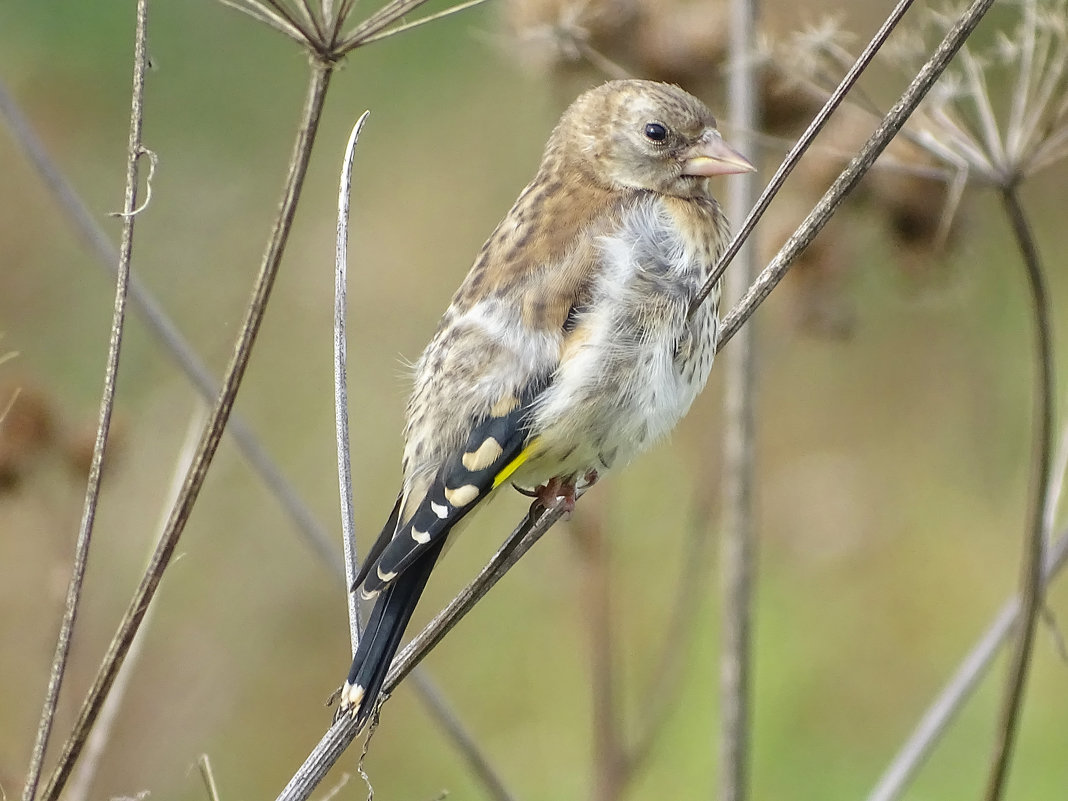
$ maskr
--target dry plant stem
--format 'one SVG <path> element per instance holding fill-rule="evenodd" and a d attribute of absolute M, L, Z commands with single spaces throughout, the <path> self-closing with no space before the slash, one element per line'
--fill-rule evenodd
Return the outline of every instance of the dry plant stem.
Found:
<path fill-rule="evenodd" d="M 712 273 L 690 306 L 690 316 L 704 302 L 724 273 L 728 265 L 748 238 L 789 175 L 832 114 L 842 102 L 911 5 L 913 0 L 900 0 L 812 121 L 791 149 L 724 251 Z M 721 336 L 720 343 L 725 341 Z"/>
<path fill-rule="evenodd" d="M 1016 646 L 1012 658 L 1000 715 L 997 735 L 985 797 L 987 801 L 997 801 L 1002 797 L 1011 761 L 1031 659 L 1036 629 L 1043 603 L 1042 578 L 1046 537 L 1045 514 L 1050 487 L 1053 444 L 1054 370 L 1052 316 L 1047 287 L 1036 245 L 1017 192 L 1018 183 L 1010 183 L 1002 190 L 1002 199 L 1024 262 L 1031 296 L 1035 327 L 1035 362 L 1036 370 L 1034 435 L 1035 439 L 1029 518 L 1025 535 L 1025 548 L 1021 571 L 1020 616 Z"/>
<path fill-rule="evenodd" d="M 395 658 L 383 686 L 383 697 L 387 696 L 496 583 L 563 515 L 563 507 L 558 505 L 525 519 L 519 524 L 480 572 Z M 360 731 L 351 716 L 344 716 L 333 723 L 279 795 L 276 801 L 305 801 Z"/>
<path fill-rule="evenodd" d="M 816 236 L 848 194 L 852 190 L 898 132 L 944 70 L 957 51 L 992 5 L 995 0 L 974 0 L 963 12 L 898 100 L 886 115 L 870 138 L 764 270 L 742 300 L 737 303 L 723 321 L 719 339 L 720 347 L 732 338 L 787 272 L 791 264 Z"/>
<path fill-rule="evenodd" d="M 755 336 L 752 324 L 742 329 L 738 341 L 727 356 L 725 407 L 723 499 L 724 503 L 720 566 L 722 605 L 722 624 L 719 687 L 720 710 L 718 796 L 723 801 L 744 801 L 748 796 L 752 646 L 752 605 L 755 552 L 753 510 L 755 419 Z M 730 18 L 732 63 L 728 83 L 730 116 L 742 132 L 736 144 L 745 153 L 755 152 L 747 132 L 756 129 L 758 117 L 753 53 L 757 26 L 757 12 L 755 0 L 732 0 Z M 727 298 L 732 302 L 740 298 L 759 271 L 753 246 L 747 242 L 737 252 L 741 263 L 725 278 Z M 751 207 L 756 191 L 756 173 L 735 176 L 729 186 L 729 212 L 739 216 Z"/>
<path fill-rule="evenodd" d="M 83 511 L 61 625 L 40 721 L 23 792 L 23 801 L 31 801 L 35 798 L 66 667 L 84 579 L 100 487 L 102 463 L 110 427 L 124 324 L 135 218 L 133 211 L 137 207 L 138 165 L 143 151 L 142 140 L 143 102 L 146 56 L 147 0 L 137 0 L 130 130 L 129 132 L 122 235 L 119 253 L 115 300 L 95 444 L 91 461 Z"/>
<path fill-rule="evenodd" d="M 504 784 L 496 770 L 483 754 L 481 748 L 472 738 L 444 697 L 422 669 L 417 669 L 412 672 L 411 680 L 418 691 L 417 695 L 432 716 L 444 730 L 472 771 L 481 781 L 489 797 L 495 801 L 516 801 L 514 797 Z"/>
<path fill-rule="evenodd" d="M 288 237 L 303 182 L 332 70 L 332 65 L 314 61 L 307 96 L 285 184 L 284 196 L 254 288 L 248 311 L 219 395 L 202 436 L 179 498 L 172 511 L 168 524 L 103 660 L 43 796 L 43 801 L 54 801 L 62 790 L 126 653 L 148 605 L 171 558 L 175 547 L 191 512 L 219 443 L 251 354 L 251 350 L 260 326 Z"/>
<path fill-rule="evenodd" d="M 100 264 L 115 272 L 118 262 L 118 252 L 69 182 L 59 169 L 5 87 L 0 83 L 0 111 L 6 119 L 10 131 L 81 236 Z M 319 524 L 261 444 L 257 436 L 239 415 L 233 413 L 227 428 L 246 460 L 259 475 L 271 494 L 275 496 L 314 552 L 329 565 L 339 564 L 338 555 L 330 536 Z M 213 403 L 221 386 L 151 293 L 134 275 L 130 275 L 129 302 L 207 403 Z"/>
<path fill-rule="evenodd" d="M 347 386 L 347 340 L 346 329 L 347 307 L 347 256 L 349 215 L 353 158 L 359 134 L 369 114 L 366 110 L 354 125 L 345 149 L 339 188 L 336 240 L 334 324 L 333 330 L 335 399 L 335 416 L 339 491 L 345 571 L 345 589 L 350 631 L 351 652 L 355 655 L 361 634 L 360 624 L 359 594 L 352 590 L 358 570 L 358 555 L 355 537 L 354 508 L 352 489 Z"/>
<path fill-rule="evenodd" d="M 1021 615 L 1021 600 L 1014 596 L 1004 604 L 986 631 L 960 664 L 957 670 L 925 712 L 920 721 L 868 796 L 866 801 L 895 801 L 901 797 L 943 733 L 949 728 L 955 716 L 976 688 L 1001 648 L 1014 631 Z M 1041 590 L 1045 589 L 1068 561 L 1068 530 L 1063 530 L 1057 542 L 1049 549 L 1042 575 Z"/>
<path fill-rule="evenodd" d="M 100 763 L 109 742 L 116 719 L 143 648 L 151 617 L 158 605 L 151 604 L 102 709 L 96 724 L 89 734 L 82 758 L 72 775 L 63 801 L 87 801 Z M 170 485 L 161 507 L 161 516 L 157 525 L 157 533 L 161 533 L 165 525 L 169 511 L 180 491 L 182 482 L 196 446 L 197 434 L 203 424 L 207 409 L 198 401 L 194 412 L 190 418 L 183 443 L 175 462 Z"/>

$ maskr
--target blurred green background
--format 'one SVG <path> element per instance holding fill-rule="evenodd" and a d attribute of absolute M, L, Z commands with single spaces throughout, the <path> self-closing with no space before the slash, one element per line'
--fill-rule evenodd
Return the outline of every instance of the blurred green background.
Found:
<path fill-rule="evenodd" d="M 862 798 L 929 701 L 1016 584 L 1027 494 L 1031 400 L 1031 332 L 1023 272 L 993 195 L 973 197 L 951 254 L 906 272 L 877 226 L 858 211 L 845 218 L 856 239 L 843 296 L 857 317 L 848 337 L 815 337 L 796 325 L 797 282 L 785 282 L 759 313 L 758 488 L 760 582 L 757 595 L 753 786 L 755 799 Z M 388 512 L 396 490 L 407 359 L 414 361 L 478 248 L 535 168 L 545 138 L 575 88 L 515 62 L 493 4 L 352 53 L 334 78 L 304 200 L 238 407 L 323 524 L 337 530 L 330 332 L 336 171 L 349 128 L 362 109 L 373 110 L 357 154 L 351 263 L 350 368 L 355 500 L 364 548 Z M 323 701 L 345 676 L 349 651 L 342 593 L 228 441 L 224 443 L 158 597 L 158 609 L 92 796 L 205 797 L 193 766 L 199 753 L 210 754 L 224 800 L 270 797 L 282 787 L 331 719 Z M 275 209 L 306 80 L 306 59 L 290 41 L 215 3 L 194 0 L 151 5 L 144 141 L 159 157 L 151 204 L 137 221 L 134 267 L 217 375 L 225 366 Z M 20 356 L 0 366 L 1 402 L 22 385 L 51 422 L 47 445 L 23 460 L 0 498 L 0 781 L 9 797 L 20 792 L 47 679 L 84 489 L 80 473 L 100 394 L 113 287 L 6 132 L 0 138 L 0 346 Z M 590 648 L 582 563 L 567 524 L 554 530 L 431 655 L 426 665 L 518 796 L 525 800 L 586 798 L 591 788 Z M 117 242 L 127 134 L 133 24 L 133 3 L 44 3 L 10 0 L 0 5 L 0 75 L 97 218 Z M 53 743 L 61 742 L 143 566 L 196 395 L 134 314 L 122 356 L 114 454 L 106 476 L 83 605 Z M 628 720 L 637 717 L 657 658 L 691 521 L 701 504 L 718 506 L 722 377 L 717 375 L 673 439 L 597 488 L 581 505 L 599 513 L 610 535 L 620 681 Z M 679 702 L 628 797 L 705 798 L 714 792 L 719 601 L 712 557 Z M 366 764 L 380 799 L 483 798 L 483 792 L 407 686 L 388 704 Z M 1048 627 L 1041 628 L 1008 798 L 1041 801 L 1068 797 L 1068 672 Z M 922 771 L 909 799 L 976 798 L 984 781 L 1004 666 L 1000 664 Z M 425 621 L 471 576 L 527 506 L 513 493 L 481 513 L 435 573 L 415 621 Z M 1066 304 L 1063 168 L 1039 175 L 1023 189 L 1059 310 Z M 886 4 L 857 4 L 845 23 L 866 38 Z M 1053 613 L 1068 614 L 1068 582 L 1049 594 Z M 341 797 L 363 798 L 365 788 L 354 778 Z M 336 771 L 355 771 L 355 748 Z M 786 26 L 791 12 L 767 4 Z"/>

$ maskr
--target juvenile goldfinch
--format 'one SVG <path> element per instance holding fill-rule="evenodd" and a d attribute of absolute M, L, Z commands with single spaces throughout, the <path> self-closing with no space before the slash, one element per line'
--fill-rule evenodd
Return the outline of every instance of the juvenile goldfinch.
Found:
<path fill-rule="evenodd" d="M 611 81 L 580 96 L 567 110 L 549 138 L 539 170 L 481 250 L 415 368 L 415 385 L 407 408 L 402 489 L 386 525 L 370 551 L 353 588 L 376 601 L 342 693 L 341 707 L 363 721 L 371 713 L 405 628 L 452 527 L 503 482 L 531 490 L 547 505 L 560 496 L 573 505 L 577 486 L 587 486 L 614 464 L 624 464 L 674 427 L 705 383 L 715 354 L 718 291 L 688 320 L 688 307 L 727 241 L 728 225 L 710 189 L 710 177 L 753 170 L 752 164 L 723 141 L 712 114 L 700 101 L 675 86 L 639 80 Z"/>

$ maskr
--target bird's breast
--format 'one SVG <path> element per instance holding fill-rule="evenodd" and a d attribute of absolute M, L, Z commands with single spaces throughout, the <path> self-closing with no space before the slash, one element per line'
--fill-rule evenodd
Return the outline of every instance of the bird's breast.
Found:
<path fill-rule="evenodd" d="M 689 306 L 713 265 L 723 239 L 719 207 L 650 195 L 623 213 L 617 226 L 600 237 L 597 247 L 598 266 L 589 305 L 581 311 L 564 345 L 561 361 L 549 388 L 535 406 L 531 432 L 538 437 L 540 459 L 532 459 L 525 480 L 533 485 L 551 477 L 604 469 L 623 463 L 669 432 L 688 409 L 707 379 L 713 358 L 717 324 L 715 296 L 688 319 Z"/>

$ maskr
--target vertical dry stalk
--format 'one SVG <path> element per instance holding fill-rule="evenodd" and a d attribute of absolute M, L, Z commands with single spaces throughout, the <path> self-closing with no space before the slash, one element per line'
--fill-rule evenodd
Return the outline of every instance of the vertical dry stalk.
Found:
<path fill-rule="evenodd" d="M 170 560 L 196 500 L 216 451 L 246 369 L 288 238 L 333 68 L 331 63 L 313 62 L 306 99 L 286 179 L 283 199 L 253 291 L 247 314 L 219 395 L 201 439 L 178 500 L 146 571 L 127 609 L 80 711 L 72 733 L 65 744 L 58 763 L 42 796 L 43 801 L 54 801 L 62 790 L 122 662 L 150 601 Z"/>
<path fill-rule="evenodd" d="M 128 142 L 126 184 L 122 217 L 123 227 L 119 255 L 114 306 L 97 431 L 89 472 L 82 519 L 77 539 L 71 577 L 69 582 L 64 611 L 40 721 L 23 792 L 23 801 L 31 801 L 35 798 L 68 659 L 71 639 L 77 615 L 100 490 L 102 462 L 109 433 L 116 386 L 129 280 L 137 197 L 140 158 L 145 152 L 142 145 L 143 98 L 146 63 L 147 0 L 137 0 L 130 130 Z"/>
<path fill-rule="evenodd" d="M 724 447 L 724 522 L 721 544 L 722 644 L 720 668 L 719 798 L 725 801 L 744 801 L 748 796 L 752 646 L 752 602 L 755 553 L 753 514 L 755 427 L 755 336 L 752 324 L 741 329 L 736 345 L 727 356 Z M 755 0 L 732 0 L 730 15 L 731 65 L 728 84 L 730 117 L 737 131 L 735 144 L 745 153 L 755 153 L 754 131 L 759 120 L 753 58 L 757 26 L 757 5 Z M 758 272 L 755 249 L 749 242 L 738 250 L 738 264 L 725 278 L 727 300 L 732 303 L 741 297 Z M 757 193 L 757 173 L 738 175 L 731 181 L 728 208 L 732 217 L 739 218 L 749 210 Z"/>
<path fill-rule="evenodd" d="M 340 506 L 345 570 L 345 590 L 350 632 L 351 653 L 356 654 L 361 634 L 359 594 L 352 591 L 359 565 L 355 533 L 349 430 L 347 370 L 347 270 L 349 214 L 353 161 L 359 134 L 369 114 L 366 110 L 354 125 L 346 146 L 339 183 L 335 270 L 335 293 L 333 329 L 334 359 L 335 425 Z"/>
<path fill-rule="evenodd" d="M 1046 539 L 1045 512 L 1049 497 L 1053 450 L 1054 371 L 1052 313 L 1046 282 L 1035 242 L 1017 193 L 1017 182 L 1011 182 L 1002 190 L 1002 200 L 1024 263 L 1031 298 L 1035 329 L 1034 451 L 1027 527 L 1025 531 L 1025 552 L 1021 567 L 1020 616 L 1016 646 L 1012 658 L 1002 706 L 985 801 L 997 801 L 1002 797 L 1015 741 L 1043 594 L 1043 573 Z"/>

